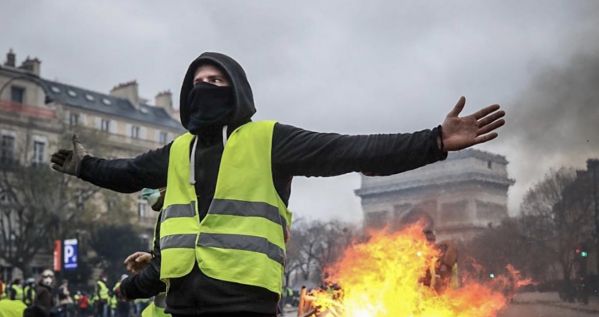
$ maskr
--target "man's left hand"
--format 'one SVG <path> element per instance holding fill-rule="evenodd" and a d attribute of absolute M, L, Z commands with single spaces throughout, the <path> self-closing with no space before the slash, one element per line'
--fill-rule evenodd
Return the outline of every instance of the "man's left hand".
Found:
<path fill-rule="evenodd" d="M 468 116 L 458 117 L 465 105 L 465 97 L 460 97 L 458 102 L 447 116 L 442 124 L 442 138 L 443 150 L 448 151 L 457 151 L 471 146 L 489 141 L 497 137 L 497 133 L 493 131 L 505 124 L 505 120 L 501 118 L 505 116 L 505 111 L 499 111 L 500 105 L 492 105 L 484 108 Z"/>

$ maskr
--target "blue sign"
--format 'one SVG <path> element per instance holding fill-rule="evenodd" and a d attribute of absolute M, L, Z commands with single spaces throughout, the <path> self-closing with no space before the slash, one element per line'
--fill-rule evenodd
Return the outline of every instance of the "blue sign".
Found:
<path fill-rule="evenodd" d="M 64 269 L 67 270 L 72 269 L 76 269 L 77 267 L 78 244 L 77 239 L 65 239 L 64 242 L 63 255 L 63 259 Z"/>

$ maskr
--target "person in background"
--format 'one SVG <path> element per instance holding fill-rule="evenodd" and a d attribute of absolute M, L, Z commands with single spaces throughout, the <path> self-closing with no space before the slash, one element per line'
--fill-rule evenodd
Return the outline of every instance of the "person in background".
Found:
<path fill-rule="evenodd" d="M 0 276 L 0 300 L 4 298 L 5 296 L 5 286 L 2 276 Z"/>
<path fill-rule="evenodd" d="M 11 300 L 5 297 L 6 298 L 0 298 L 0 317 L 20 317 L 24 316 L 24 313 L 27 307 L 21 300 Z"/>
<path fill-rule="evenodd" d="M 21 283 L 21 279 L 19 278 L 15 278 L 12 282 L 7 288 L 8 298 L 12 300 L 19 300 L 23 301 L 23 287 Z"/>
<path fill-rule="evenodd" d="M 120 279 L 115 285 L 113 289 L 114 295 L 116 302 L 116 317 L 129 317 L 131 308 L 130 302 L 128 300 L 120 291 L 120 286 L 122 281 L 126 279 L 128 276 L 127 274 L 123 274 Z"/>
<path fill-rule="evenodd" d="M 58 288 L 58 298 L 60 307 L 59 314 L 60 317 L 71 317 L 71 308 L 73 301 L 70 295 L 70 292 L 68 288 L 68 282 L 67 280 L 63 280 L 61 284 Z"/>
<path fill-rule="evenodd" d="M 36 286 L 35 279 L 31 277 L 25 281 L 25 285 L 23 290 L 24 294 L 23 302 L 28 306 L 32 305 L 35 298 L 35 290 Z"/>
<path fill-rule="evenodd" d="M 54 310 L 56 302 L 53 290 L 54 285 L 55 281 L 55 276 L 53 271 L 47 269 L 42 272 L 41 277 L 36 286 L 36 292 L 35 297 L 31 306 L 26 309 L 24 313 L 24 317 L 49 317 Z"/>
<path fill-rule="evenodd" d="M 100 279 L 96 282 L 95 297 L 95 317 L 109 317 L 110 313 L 110 309 L 109 305 L 110 295 L 109 289 L 107 285 L 107 278 L 106 274 L 101 274 Z"/>
<path fill-rule="evenodd" d="M 124 263 L 129 271 L 135 274 L 122 281 L 121 290 L 126 297 L 136 299 L 153 296 L 153 300 L 143 309 L 138 309 L 141 313 L 141 317 L 169 317 L 172 315 L 165 313 L 166 303 L 166 296 L 164 284 L 160 281 L 157 268 L 154 266 L 159 265 L 159 261 L 154 261 L 154 255 L 159 254 L 159 245 L 156 238 L 159 234 L 158 230 L 162 213 L 161 210 L 163 206 L 166 189 L 152 189 L 144 188 L 141 192 L 141 198 L 146 200 L 154 211 L 159 212 L 155 229 L 154 248 L 153 252 L 135 252 L 125 259 Z M 158 283 L 163 285 L 157 291 L 150 291 L 145 287 L 148 283 L 154 284 Z"/>
<path fill-rule="evenodd" d="M 404 228 L 416 224 L 422 227 L 422 232 L 428 243 L 436 248 L 439 252 L 439 256 L 435 261 L 431 261 L 429 269 L 428 267 L 419 281 L 424 285 L 431 288 L 440 293 L 449 287 L 454 289 L 458 287 L 457 249 L 454 243 L 449 240 L 438 242 L 434 228 L 434 220 L 426 210 L 416 206 L 409 212 L 402 217 L 399 223 L 399 229 Z"/>
<path fill-rule="evenodd" d="M 87 317 L 90 304 L 89 302 L 89 298 L 86 293 L 82 293 L 78 290 L 78 298 L 76 303 L 77 307 L 78 317 Z"/>

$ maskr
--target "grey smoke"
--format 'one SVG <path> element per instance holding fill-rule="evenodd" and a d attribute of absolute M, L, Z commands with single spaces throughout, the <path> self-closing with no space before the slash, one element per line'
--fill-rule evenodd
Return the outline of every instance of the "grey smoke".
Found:
<path fill-rule="evenodd" d="M 599 47 L 590 48 L 586 47 L 572 57 L 566 65 L 552 66 L 537 74 L 510 110 L 508 124 L 502 133 L 506 143 L 511 146 L 509 158 L 513 174 L 519 177 L 514 191 L 521 193 L 548 172 L 550 168 L 571 167 L 584 168 L 586 159 L 599 157 Z"/>

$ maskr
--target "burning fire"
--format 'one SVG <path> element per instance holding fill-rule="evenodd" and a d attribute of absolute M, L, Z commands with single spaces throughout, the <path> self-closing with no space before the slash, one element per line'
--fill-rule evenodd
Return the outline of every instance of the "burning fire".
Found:
<path fill-rule="evenodd" d="M 519 280 L 519 273 L 510 267 L 512 278 L 500 277 L 487 284 L 472 280 L 463 281 L 459 288 L 448 287 L 439 292 L 422 284 L 422 277 L 441 255 L 438 249 L 426 241 L 420 225 L 414 225 L 395 233 L 389 233 L 382 231 L 373 233 L 368 242 L 355 244 L 346 250 L 340 260 L 327 270 L 331 280 L 339 286 L 340 290 L 321 290 L 312 292 L 313 304 L 324 312 L 319 316 L 353 317 L 492 317 L 507 304 L 508 298 L 504 294 L 510 286 L 512 293 L 516 284 L 524 284 L 528 281 Z"/>

